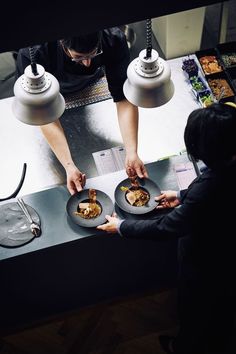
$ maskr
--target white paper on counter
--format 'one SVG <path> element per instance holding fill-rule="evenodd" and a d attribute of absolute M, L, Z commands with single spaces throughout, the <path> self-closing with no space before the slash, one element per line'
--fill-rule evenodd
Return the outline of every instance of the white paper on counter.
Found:
<path fill-rule="evenodd" d="M 191 162 L 186 162 L 188 163 L 181 163 L 175 164 L 174 169 L 176 174 L 177 180 L 178 185 L 180 190 L 187 189 L 189 185 L 197 176 L 193 165 Z"/>
<path fill-rule="evenodd" d="M 94 159 L 97 170 L 99 175 L 110 173 L 121 170 L 125 168 L 125 150 L 123 146 L 119 146 L 109 149 L 103 150 L 95 152 L 92 154 Z"/>

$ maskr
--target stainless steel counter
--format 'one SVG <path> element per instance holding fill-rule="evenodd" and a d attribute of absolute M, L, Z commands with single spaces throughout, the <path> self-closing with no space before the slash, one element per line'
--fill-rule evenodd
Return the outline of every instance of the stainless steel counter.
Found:
<path fill-rule="evenodd" d="M 39 191 L 54 185 L 65 183 L 65 173 L 44 139 L 39 128 L 25 125 L 14 118 L 11 108 L 13 97 L 0 100 L 0 164 L 1 168 L 0 179 L 0 198 L 12 193 L 19 181 L 23 163 L 27 163 L 28 167 L 25 181 L 20 194 L 23 195 Z M 175 93 L 173 99 L 165 105 L 159 108 L 147 109 L 140 108 L 139 139 L 139 153 L 144 162 L 151 162 L 163 157 L 179 153 L 184 148 L 183 133 L 187 118 L 189 113 L 198 106 L 191 93 L 191 89 L 181 68 L 182 64 L 182 58 L 169 60 L 172 72 L 172 78 L 175 85 Z M 97 176 L 97 170 L 92 156 L 93 152 L 122 144 L 117 118 L 115 105 L 112 100 L 108 100 L 86 106 L 66 111 L 61 118 L 73 157 L 78 166 L 87 173 L 88 178 Z"/>
<path fill-rule="evenodd" d="M 115 234 L 111 235 L 93 228 L 87 229 L 72 223 L 67 216 L 66 209 L 69 193 L 64 185 L 56 187 L 27 195 L 23 199 L 37 211 L 41 219 L 42 235 L 24 246 L 16 248 L 8 248 L 0 247 L 0 267 L 1 299 L 5 306 L 1 309 L 0 324 L 0 334 L 8 334 L 31 325 L 42 323 L 51 317 L 60 316 L 66 312 L 104 302 L 113 301 L 121 297 L 141 295 L 176 285 L 177 273 L 177 239 L 164 242 L 158 242 L 146 239 L 140 240 L 126 239 Z M 187 156 L 185 154 L 168 159 L 147 164 L 147 168 L 151 179 L 157 182 L 161 189 L 178 189 L 174 168 L 175 163 L 186 162 Z M 114 191 L 117 184 L 126 177 L 125 170 L 88 179 L 88 186 L 103 190 L 114 200 Z M 126 215 L 115 206 L 116 213 L 121 217 L 139 218 L 156 217 L 160 212 L 142 216 Z"/>
<path fill-rule="evenodd" d="M 20 247 L 8 248 L 0 246 L 0 261 L 35 252 L 52 247 L 79 240 L 88 236 L 101 235 L 101 231 L 99 231 L 94 228 L 85 228 L 74 224 L 68 216 L 66 210 L 66 205 L 70 195 L 65 185 L 60 185 L 24 196 L 25 202 L 36 210 L 41 220 L 42 234 L 39 238 L 34 238 L 31 242 Z M 157 183 L 161 190 L 171 189 L 178 190 L 176 175 L 174 171 L 174 164 L 188 161 L 187 154 L 147 164 L 146 165 L 150 178 Z M 115 205 L 114 192 L 117 185 L 123 180 L 127 178 L 125 170 L 121 170 L 116 172 L 88 179 L 87 182 L 87 188 L 93 188 L 104 191 L 110 197 L 114 204 L 115 210 L 119 218 L 125 218 L 140 219 L 140 215 L 134 215 L 126 213 Z M 152 212 L 145 215 L 141 218 L 153 218 Z M 4 203 L 13 203 L 15 199 L 0 203 L 0 205 Z M 156 212 L 153 213 L 155 218 Z"/>

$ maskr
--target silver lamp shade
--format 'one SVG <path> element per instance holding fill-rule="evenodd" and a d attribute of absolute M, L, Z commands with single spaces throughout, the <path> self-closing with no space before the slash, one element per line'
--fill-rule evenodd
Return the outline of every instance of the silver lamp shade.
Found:
<path fill-rule="evenodd" d="M 24 123 L 31 125 L 43 125 L 48 124 L 58 119 L 63 113 L 65 109 L 65 101 L 59 90 L 59 84 L 56 78 L 45 70 L 42 65 L 37 64 L 37 76 L 32 72 L 31 65 L 27 66 L 23 75 L 20 76 L 15 83 L 14 88 L 14 95 L 15 95 L 12 108 L 13 112 L 17 119 Z"/>
<path fill-rule="evenodd" d="M 127 79 L 124 84 L 123 89 L 126 98 L 134 105 L 145 108 L 151 108 L 160 106 L 165 104 L 173 97 L 174 91 L 174 85 L 171 79 L 171 71 L 167 62 L 161 58 L 159 56 L 156 50 L 152 49 L 150 58 L 146 56 L 146 51 L 145 49 L 140 52 L 139 57 L 133 60 L 129 65 L 127 71 Z"/>

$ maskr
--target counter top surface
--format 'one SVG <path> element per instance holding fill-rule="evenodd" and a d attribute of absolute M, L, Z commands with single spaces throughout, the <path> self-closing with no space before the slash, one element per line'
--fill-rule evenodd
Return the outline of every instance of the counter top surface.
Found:
<path fill-rule="evenodd" d="M 41 220 L 42 234 L 40 237 L 34 239 L 27 244 L 19 247 L 12 248 L 8 248 L 0 246 L 0 260 L 11 258 L 33 252 L 36 252 L 42 249 L 52 247 L 91 236 L 100 236 L 102 232 L 93 228 L 87 228 L 74 224 L 68 216 L 66 210 L 66 205 L 70 195 L 65 185 L 60 185 L 24 196 L 24 201 L 36 210 Z M 183 155 L 172 157 L 172 158 L 147 164 L 146 166 L 149 174 L 149 177 L 157 183 L 161 190 L 168 189 L 178 190 L 178 186 L 174 169 L 175 162 L 187 162 L 187 157 L 185 153 Z M 114 192 L 116 187 L 123 179 L 128 178 L 124 169 L 116 172 L 88 179 L 86 186 L 104 191 L 111 198 L 114 203 L 115 210 L 120 218 L 136 218 L 140 219 L 150 217 L 150 213 L 143 216 L 138 216 L 125 213 L 119 209 L 114 200 Z M 12 199 L 1 203 L 12 203 L 16 199 Z"/>
<path fill-rule="evenodd" d="M 38 127 L 26 125 L 15 119 L 11 111 L 12 98 L 0 100 L 0 163 L 1 167 L 0 182 L 0 198 L 9 195 L 15 190 L 20 178 L 23 162 L 27 163 L 26 177 L 20 194 L 28 204 L 38 212 L 41 219 L 43 232 L 42 236 L 21 247 L 10 249 L 0 247 L 0 259 L 4 259 L 67 242 L 99 233 L 96 229 L 88 229 L 73 224 L 67 216 L 66 209 L 66 204 L 70 196 L 65 185 L 65 172 L 47 144 Z M 175 87 L 175 94 L 171 101 L 161 107 L 150 109 L 140 109 L 139 136 L 139 154 L 147 166 L 150 177 L 154 179 L 161 189 L 170 188 L 177 188 L 175 177 L 172 170 L 172 159 L 156 162 L 157 160 L 166 156 L 179 154 L 184 148 L 183 134 L 189 112 L 198 107 L 198 103 L 193 97 L 190 86 L 182 69 L 183 58 L 177 58 L 168 61 L 171 68 L 172 77 Z M 73 158 L 82 171 L 86 171 L 87 175 L 86 189 L 91 187 L 103 190 L 114 200 L 114 191 L 117 184 L 127 177 L 124 170 L 110 174 L 99 176 L 92 156 L 93 152 L 117 146 L 122 144 L 114 102 L 110 99 L 105 101 L 74 109 L 66 110 L 61 119 Z"/>
<path fill-rule="evenodd" d="M 0 164 L 1 168 L 0 181 L 0 199 L 10 195 L 15 189 L 20 179 L 23 163 L 27 162 L 27 169 L 26 178 L 21 191 L 21 195 L 32 193 L 60 184 L 64 184 L 66 180 L 65 172 L 49 147 L 43 136 L 39 127 L 26 125 L 15 118 L 11 109 L 13 97 L 0 100 Z M 183 132 L 189 112 L 198 107 L 198 103 L 193 97 L 190 86 L 182 69 L 182 57 L 167 61 L 171 68 L 172 77 L 175 87 L 175 94 L 169 102 L 161 107 L 149 109 L 139 108 L 139 156 L 146 163 L 155 161 L 162 157 L 177 154 L 184 148 Z M 95 178 L 98 174 L 92 154 L 93 152 L 121 145 L 122 141 L 119 129 L 115 104 L 110 99 L 105 101 L 74 109 L 66 110 L 61 119 L 72 155 L 75 162 L 81 170 L 86 172 L 88 178 Z"/>

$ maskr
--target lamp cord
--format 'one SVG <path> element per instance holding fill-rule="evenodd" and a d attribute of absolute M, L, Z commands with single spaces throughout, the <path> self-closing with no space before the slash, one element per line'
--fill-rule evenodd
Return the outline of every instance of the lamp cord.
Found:
<path fill-rule="evenodd" d="M 13 193 L 7 197 L 3 198 L 0 199 L 0 202 L 5 201 L 9 199 L 14 198 L 17 196 L 20 191 L 22 186 L 25 179 L 26 171 L 27 168 L 27 164 L 25 163 L 24 162 L 23 167 L 21 178 L 19 183 L 17 187 Z"/>
<path fill-rule="evenodd" d="M 37 67 L 35 60 L 35 56 L 34 49 L 33 47 L 29 47 L 30 60 L 31 64 L 32 71 L 35 76 L 39 75 L 38 74 Z"/>
<path fill-rule="evenodd" d="M 147 42 L 146 55 L 145 59 L 149 58 L 151 57 L 152 47 L 152 21 L 151 19 L 147 19 L 146 22 L 146 38 Z"/>

